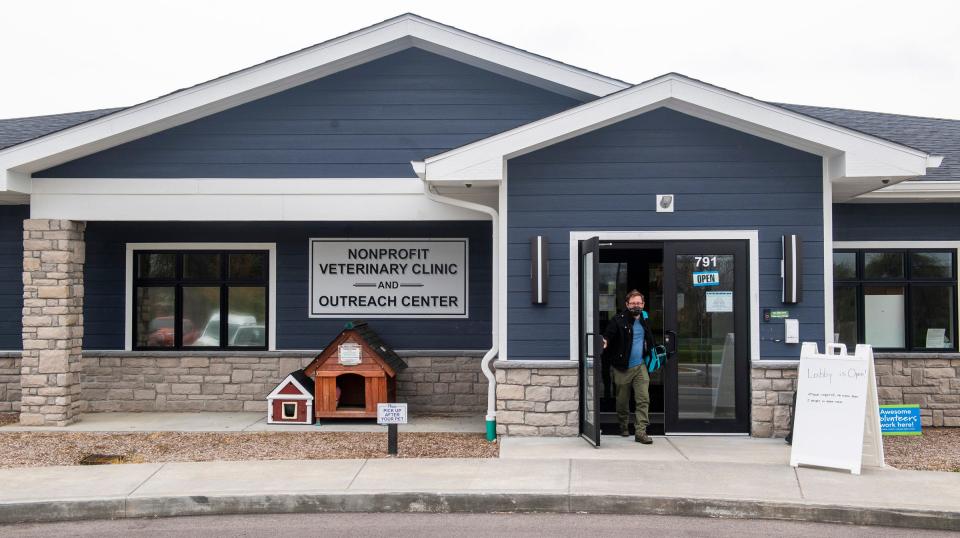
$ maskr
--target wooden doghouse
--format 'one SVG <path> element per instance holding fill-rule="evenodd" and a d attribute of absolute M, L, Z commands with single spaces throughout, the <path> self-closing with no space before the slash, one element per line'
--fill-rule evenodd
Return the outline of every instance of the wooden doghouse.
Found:
<path fill-rule="evenodd" d="M 314 400 L 314 380 L 305 374 L 303 369 L 291 373 L 275 387 L 273 391 L 268 395 L 268 412 L 267 423 L 272 424 L 314 424 L 313 412 Z"/>
<path fill-rule="evenodd" d="M 396 376 L 399 371 L 405 369 L 407 365 L 364 321 L 355 321 L 347 324 L 338 336 L 304 369 L 306 374 L 315 380 L 315 418 L 377 418 L 377 403 L 395 402 L 396 397 Z"/>

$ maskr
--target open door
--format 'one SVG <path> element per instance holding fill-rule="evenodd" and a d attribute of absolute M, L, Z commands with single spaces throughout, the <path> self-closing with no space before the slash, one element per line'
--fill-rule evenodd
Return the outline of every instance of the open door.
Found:
<path fill-rule="evenodd" d="M 599 332 L 599 297 L 597 281 L 599 270 L 599 237 L 594 237 L 579 242 L 579 325 L 580 329 L 579 340 L 580 421 L 579 426 L 580 435 L 596 447 L 600 446 L 600 411 L 598 390 L 601 385 L 601 357 L 603 349 L 602 338 Z"/>

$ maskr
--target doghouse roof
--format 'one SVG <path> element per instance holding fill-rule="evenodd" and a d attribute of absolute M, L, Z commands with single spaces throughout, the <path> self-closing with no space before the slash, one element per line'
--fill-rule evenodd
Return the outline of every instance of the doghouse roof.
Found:
<path fill-rule="evenodd" d="M 400 371 L 407 368 L 406 363 L 397 355 L 393 349 L 386 345 L 375 331 L 363 320 L 356 320 L 345 325 L 345 330 L 354 330 L 380 357 L 385 362 L 396 372 Z"/>
<path fill-rule="evenodd" d="M 300 391 L 306 395 L 315 396 L 315 387 L 314 380 L 307 376 L 303 368 L 289 374 L 280 382 L 270 394 L 267 398 L 280 397 L 285 396 L 279 392 L 286 385 L 288 380 L 291 380 L 297 387 Z"/>
<path fill-rule="evenodd" d="M 407 368 L 407 364 L 400 358 L 392 348 L 388 346 L 370 326 L 364 320 L 354 320 L 345 324 L 343 329 L 305 369 L 312 371 L 328 360 L 335 353 L 336 347 L 344 338 L 346 334 L 351 333 L 356 334 L 371 351 L 376 355 L 376 359 L 395 373 Z"/>

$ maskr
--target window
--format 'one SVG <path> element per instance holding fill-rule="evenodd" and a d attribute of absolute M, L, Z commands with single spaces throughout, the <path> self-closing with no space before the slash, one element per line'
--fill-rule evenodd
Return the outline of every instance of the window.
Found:
<path fill-rule="evenodd" d="M 133 273 L 133 344 L 135 349 L 267 349 L 268 251 L 214 250 L 189 250 L 185 251 L 135 251 Z"/>
<path fill-rule="evenodd" d="M 297 419 L 297 404 L 293 403 L 284 402 L 282 405 L 282 419 Z"/>
<path fill-rule="evenodd" d="M 837 341 L 851 347 L 857 343 L 866 343 L 880 349 L 922 351 L 957 350 L 956 335 L 957 286 L 956 252 L 952 250 L 909 250 L 865 249 L 861 250 L 837 250 L 834 254 L 834 324 Z"/>

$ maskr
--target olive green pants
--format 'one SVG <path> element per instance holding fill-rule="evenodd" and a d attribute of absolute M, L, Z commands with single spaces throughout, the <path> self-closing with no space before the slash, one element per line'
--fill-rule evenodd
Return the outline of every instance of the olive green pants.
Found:
<path fill-rule="evenodd" d="M 649 421 L 649 385 L 650 379 L 646 366 L 643 364 L 624 370 L 612 368 L 614 383 L 616 387 L 616 406 L 619 423 L 622 428 L 626 428 L 629 422 L 631 386 L 636 401 L 635 414 L 635 421 L 636 433 L 645 432 Z"/>

